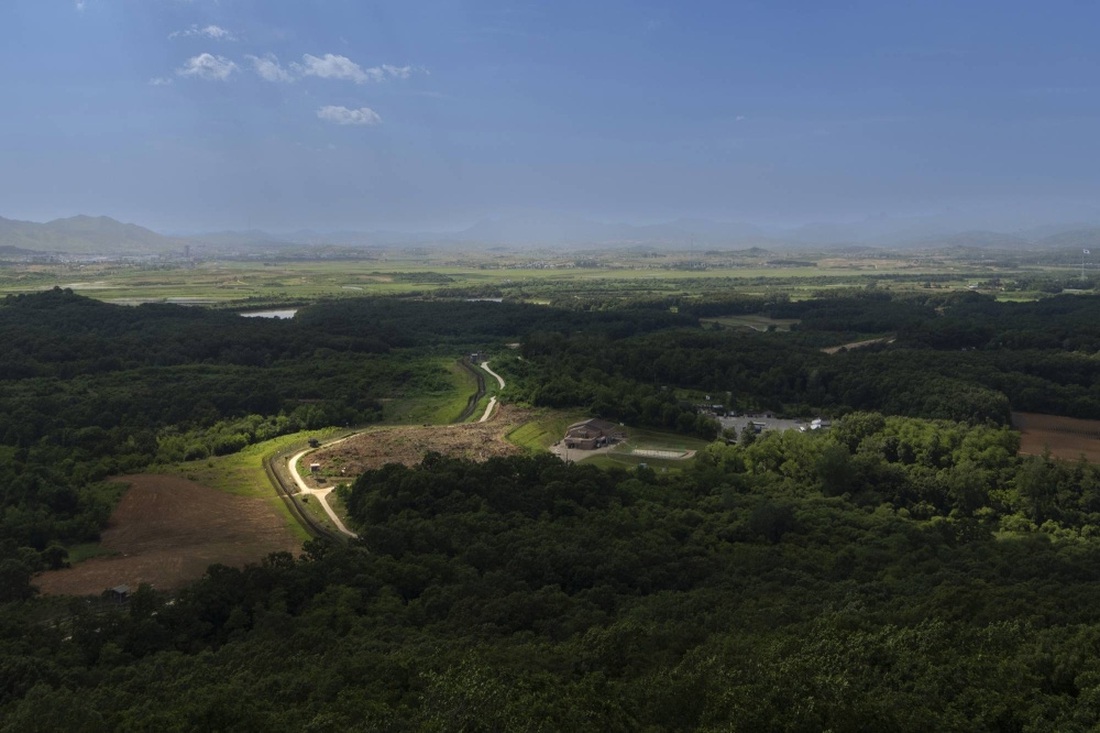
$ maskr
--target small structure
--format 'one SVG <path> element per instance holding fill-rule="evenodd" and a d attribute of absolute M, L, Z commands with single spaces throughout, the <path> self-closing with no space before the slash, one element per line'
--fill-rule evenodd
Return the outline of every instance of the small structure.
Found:
<path fill-rule="evenodd" d="M 320 473 L 321 466 L 320 463 L 310 463 L 310 471 L 314 476 Z"/>
<path fill-rule="evenodd" d="M 620 426 L 605 420 L 595 419 L 590 419 L 569 425 L 564 441 L 567 448 L 573 449 L 590 450 L 596 449 L 625 439 L 625 433 Z"/>
<path fill-rule="evenodd" d="M 130 592 L 130 587 L 127 585 L 119 585 L 106 591 L 105 595 L 109 598 L 121 604 L 125 603 L 129 600 Z"/>

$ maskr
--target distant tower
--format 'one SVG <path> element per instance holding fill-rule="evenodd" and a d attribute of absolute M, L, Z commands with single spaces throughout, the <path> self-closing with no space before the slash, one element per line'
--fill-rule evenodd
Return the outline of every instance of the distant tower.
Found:
<path fill-rule="evenodd" d="M 185 259 L 191 259 L 191 249 L 190 244 L 185 244 L 183 251 L 183 255 Z"/>

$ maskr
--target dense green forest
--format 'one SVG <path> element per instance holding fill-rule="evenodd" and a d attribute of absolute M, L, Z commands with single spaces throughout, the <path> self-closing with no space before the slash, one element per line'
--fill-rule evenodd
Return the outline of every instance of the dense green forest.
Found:
<path fill-rule="evenodd" d="M 1018 438 L 1007 426 L 1011 409 L 1100 418 L 1100 297 L 1058 296 L 1032 303 L 1002 303 L 975 293 L 895 296 L 870 287 L 796 301 L 781 295 L 602 301 L 562 300 L 561 307 L 407 298 L 328 301 L 304 308 L 290 321 L 243 319 L 231 313 L 169 306 L 116 307 L 58 290 L 0 301 L 0 466 L 4 471 L 0 549 L 0 731 L 382 730 L 1087 731 L 1100 725 L 1100 471 L 1091 465 L 1017 456 Z M 341 547 L 313 540 L 299 557 L 279 553 L 245 569 L 218 567 L 172 599 L 144 586 L 119 609 L 33 598 L 32 571 L 65 561 L 65 544 L 95 538 L 115 498 L 102 479 L 159 462 L 228 452 L 292 429 L 378 420 L 383 397 L 438 388 L 442 376 L 425 366 L 428 357 L 487 348 L 510 383 L 502 398 L 714 437 L 715 423 L 694 413 L 689 395 L 714 392 L 739 408 L 837 417 L 830 431 L 771 433 L 711 444 L 683 471 L 601 469 L 538 455 L 470 463 L 433 455 L 414 469 L 393 465 L 362 475 L 342 498 L 362 539 Z M 798 320 L 789 333 L 746 331 L 698 319 L 748 314 Z M 863 337 L 882 342 L 829 355 L 821 349 Z"/>
<path fill-rule="evenodd" d="M 217 567 L 171 602 L 144 588 L 124 611 L 92 614 L 77 603 L 64 621 L 32 623 L 35 605 L 19 606 L 0 623 L 3 730 L 541 730 L 908 730 L 1085 731 L 1100 723 L 1096 564 L 1100 559 L 1100 476 L 1094 467 L 1015 457 L 1015 438 L 1009 430 L 858 413 L 841 420 L 833 434 L 767 433 L 749 446 L 714 444 L 688 472 L 660 475 L 645 469 L 604 471 L 543 456 L 495 459 L 481 465 L 433 456 L 414 469 L 394 465 L 363 475 L 346 497 L 365 539 L 346 548 L 312 543 L 301 559 L 279 554 L 245 570 Z"/>

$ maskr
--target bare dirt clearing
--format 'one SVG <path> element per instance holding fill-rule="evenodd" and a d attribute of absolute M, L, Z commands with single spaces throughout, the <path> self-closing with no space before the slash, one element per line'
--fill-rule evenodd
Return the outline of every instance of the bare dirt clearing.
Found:
<path fill-rule="evenodd" d="M 320 464 L 320 472 L 334 481 L 346 476 L 349 482 L 366 470 L 380 467 L 388 463 L 416 464 L 429 452 L 481 461 L 492 457 L 519 454 L 524 450 L 506 441 L 505 435 L 531 418 L 531 412 L 507 405 L 499 405 L 493 419 L 482 423 L 415 427 L 405 426 L 378 428 L 357 434 L 345 440 L 319 449 L 310 454 L 308 461 Z"/>
<path fill-rule="evenodd" d="M 892 343 L 896 340 L 895 337 L 890 336 L 868 339 L 820 349 L 823 352 L 827 354 L 835 354 L 842 350 L 851 350 L 861 348 L 880 343 Z"/>
<path fill-rule="evenodd" d="M 277 551 L 300 552 L 301 543 L 283 517 L 267 499 L 231 495 L 176 476 L 143 474 L 118 478 L 131 486 L 113 513 L 102 535 L 102 545 L 116 555 L 89 559 L 71 568 L 43 573 L 33 581 L 43 593 L 80 595 L 97 594 L 110 587 L 146 582 L 161 590 L 176 589 L 202 576 L 208 566 L 215 563 L 236 566 L 258 561 L 268 554 Z"/>
<path fill-rule="evenodd" d="M 1029 455 L 1041 455 L 1048 446 L 1053 457 L 1068 460 L 1078 460 L 1083 454 L 1086 460 L 1092 463 L 1100 463 L 1100 421 L 1079 419 L 1042 414 L 1014 412 L 1012 416 L 1012 425 L 1021 432 L 1020 454 Z"/>

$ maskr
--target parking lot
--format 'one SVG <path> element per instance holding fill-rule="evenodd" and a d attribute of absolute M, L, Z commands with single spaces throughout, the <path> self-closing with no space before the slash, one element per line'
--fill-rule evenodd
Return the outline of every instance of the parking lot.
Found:
<path fill-rule="evenodd" d="M 765 415 L 755 415 L 744 414 L 733 417 L 726 417 L 718 418 L 723 428 L 734 427 L 739 435 L 749 422 L 762 426 L 760 432 L 771 430 L 787 430 L 810 429 L 812 418 L 786 419 L 772 417 Z"/>

